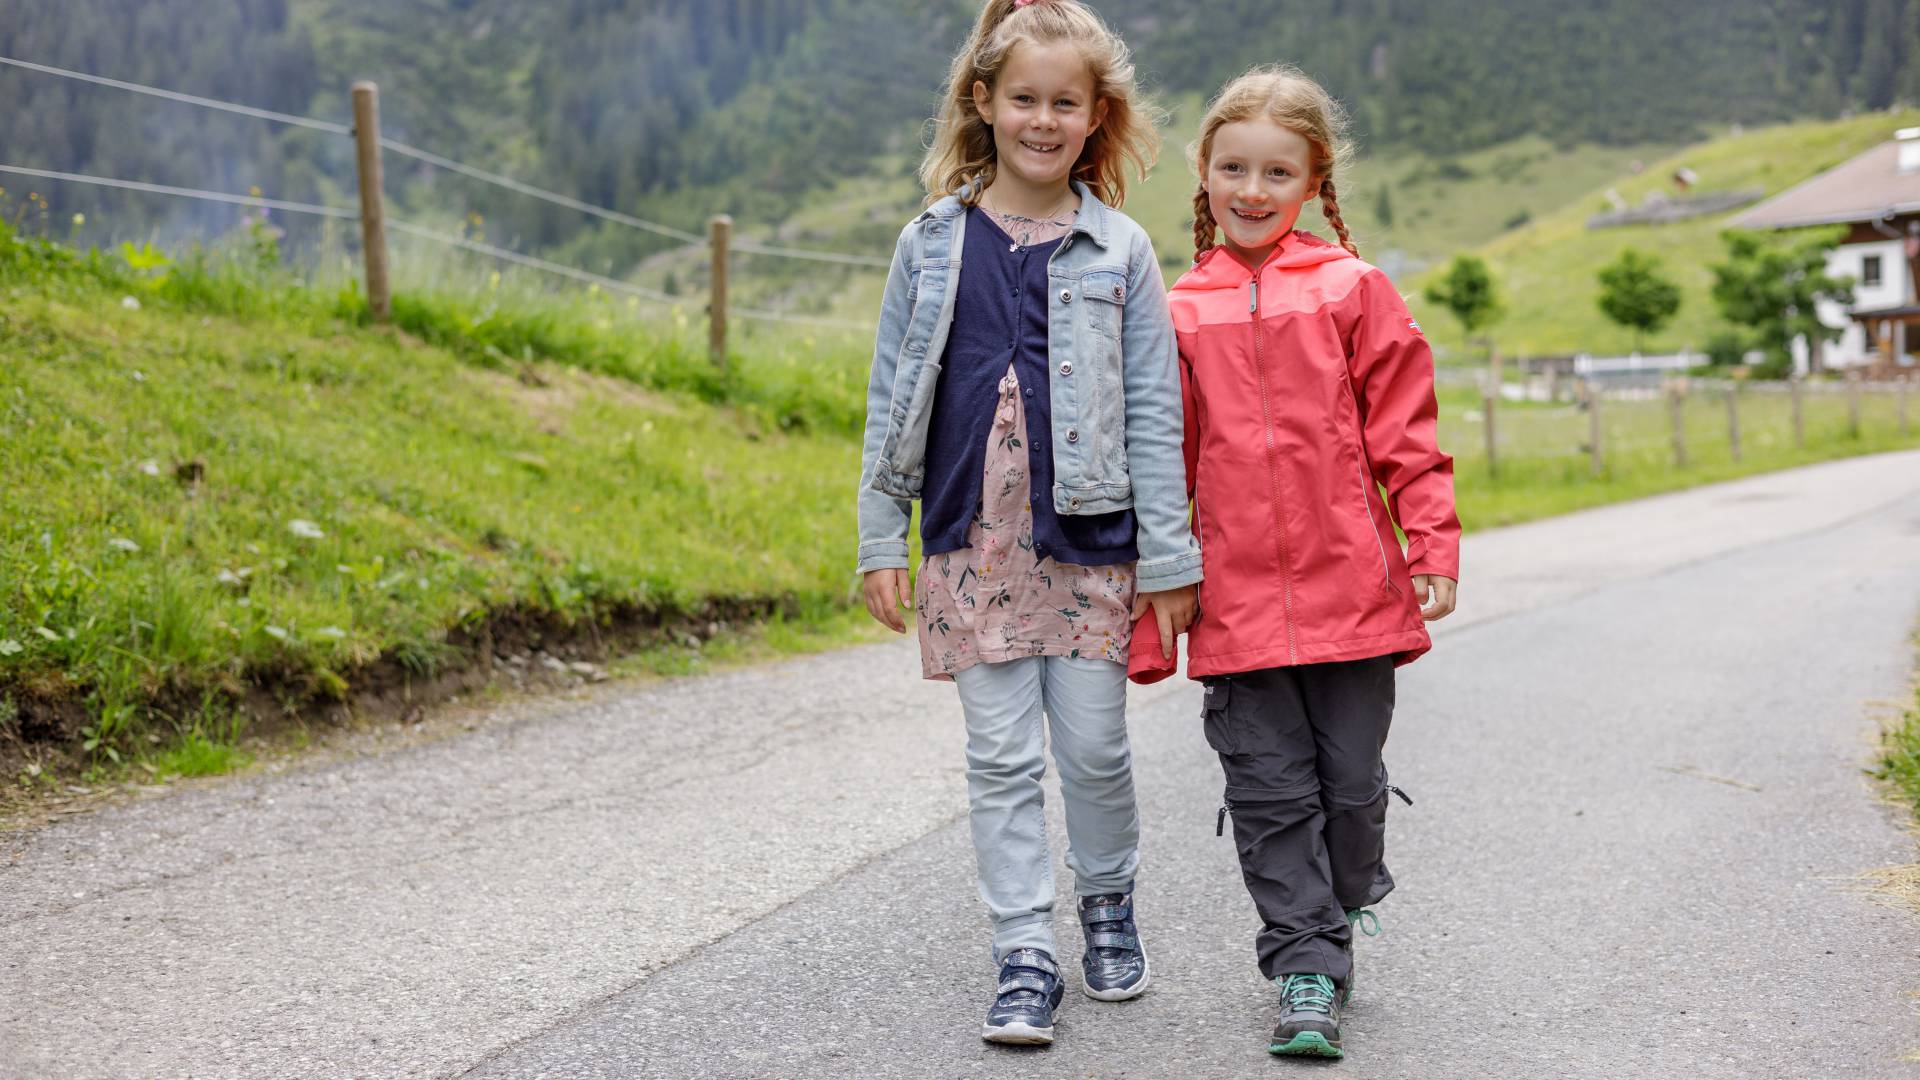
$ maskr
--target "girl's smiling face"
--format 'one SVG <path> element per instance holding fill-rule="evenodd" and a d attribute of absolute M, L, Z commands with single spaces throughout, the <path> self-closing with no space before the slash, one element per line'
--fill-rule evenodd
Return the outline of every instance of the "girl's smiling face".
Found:
<path fill-rule="evenodd" d="M 1306 137 L 1267 118 L 1259 117 L 1223 124 L 1215 133 L 1204 177 L 1211 213 L 1221 230 L 1224 243 L 1252 266 L 1259 267 L 1296 222 L 1304 204 L 1319 194 L 1319 179 L 1311 174 L 1313 147 Z"/>
<path fill-rule="evenodd" d="M 972 88 L 976 108 L 992 129 L 998 161 L 997 178 L 1014 180 L 1034 193 L 1065 187 L 1090 135 L 1099 127 L 1104 117 L 1104 105 L 1095 99 L 1094 76 L 1077 50 L 1070 43 L 1042 44 L 1026 42 L 1015 45 L 1008 54 L 995 87 L 977 81 Z"/>

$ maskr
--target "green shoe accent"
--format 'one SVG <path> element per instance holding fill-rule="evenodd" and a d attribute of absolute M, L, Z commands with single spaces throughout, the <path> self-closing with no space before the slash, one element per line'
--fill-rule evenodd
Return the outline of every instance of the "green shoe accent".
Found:
<path fill-rule="evenodd" d="M 1358 930 L 1366 936 L 1370 937 L 1377 936 L 1380 931 L 1378 916 L 1369 908 L 1358 908 L 1346 911 L 1346 916 L 1350 926 Z"/>
<path fill-rule="evenodd" d="M 1287 1043 L 1271 1043 L 1268 1049 L 1270 1053 L 1279 1056 L 1313 1056 L 1333 1058 L 1341 1058 L 1345 1055 L 1343 1049 L 1330 1043 L 1318 1032 L 1303 1032 L 1296 1035 Z"/>
<path fill-rule="evenodd" d="M 1381 930 L 1377 915 L 1370 909 L 1364 908 L 1348 909 L 1345 914 L 1351 928 L 1369 937 L 1377 936 Z M 1355 981 L 1353 940 L 1351 935 L 1346 949 L 1350 967 L 1348 977 L 1341 989 L 1340 1004 L 1343 1008 L 1350 1002 Z"/>

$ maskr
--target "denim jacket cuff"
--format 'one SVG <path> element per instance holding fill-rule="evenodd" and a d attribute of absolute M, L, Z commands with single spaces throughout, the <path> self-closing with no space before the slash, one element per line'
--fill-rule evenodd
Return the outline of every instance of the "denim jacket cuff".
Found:
<path fill-rule="evenodd" d="M 1191 551 L 1169 558 L 1151 561 L 1143 560 L 1136 565 L 1137 592 L 1159 592 L 1199 583 L 1203 579 L 1202 564 L 1202 554 L 1197 551 Z"/>
<path fill-rule="evenodd" d="M 909 564 L 909 552 L 907 540 L 902 539 L 886 539 L 863 543 L 859 545 L 857 571 L 862 574 L 883 569 L 906 569 Z"/>

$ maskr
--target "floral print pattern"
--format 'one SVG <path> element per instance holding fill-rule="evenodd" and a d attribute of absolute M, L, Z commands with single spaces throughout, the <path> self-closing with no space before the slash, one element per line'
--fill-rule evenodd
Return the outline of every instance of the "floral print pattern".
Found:
<path fill-rule="evenodd" d="M 1133 564 L 1087 567 L 1037 557 L 1034 544 L 1025 413 L 1018 379 L 1011 365 L 999 386 L 999 398 L 986 457 L 982 499 L 968 533 L 968 547 L 924 558 L 920 569 L 917 592 L 918 630 L 925 678 L 950 681 L 953 673 L 977 664 L 1040 655 L 1096 658 L 1127 663 L 1135 585 Z"/>

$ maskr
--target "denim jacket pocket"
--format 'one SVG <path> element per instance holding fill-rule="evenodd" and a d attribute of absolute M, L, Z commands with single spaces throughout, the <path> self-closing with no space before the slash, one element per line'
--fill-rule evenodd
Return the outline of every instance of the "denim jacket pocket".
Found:
<path fill-rule="evenodd" d="M 1097 344 L 1118 346 L 1122 334 L 1124 309 L 1127 297 L 1126 274 L 1116 270 L 1092 270 L 1081 277 L 1081 294 L 1087 302 L 1083 307 L 1087 327 L 1095 336 L 1105 340 Z M 1089 341 L 1090 346 L 1097 343 Z"/>

